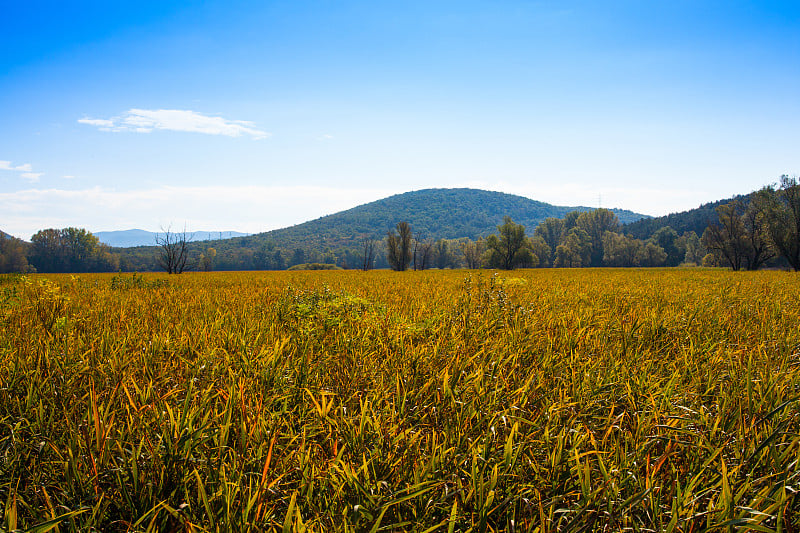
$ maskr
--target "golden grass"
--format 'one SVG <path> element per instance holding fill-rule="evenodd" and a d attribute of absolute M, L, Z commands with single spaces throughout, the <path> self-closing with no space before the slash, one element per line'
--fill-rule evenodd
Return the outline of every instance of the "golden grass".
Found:
<path fill-rule="evenodd" d="M 75 531 L 231 531 L 624 531 L 800 531 L 798 459 L 800 455 L 800 277 L 786 272 L 735 273 L 707 270 L 547 270 L 508 272 L 312 272 L 0 277 L 0 530 Z"/>

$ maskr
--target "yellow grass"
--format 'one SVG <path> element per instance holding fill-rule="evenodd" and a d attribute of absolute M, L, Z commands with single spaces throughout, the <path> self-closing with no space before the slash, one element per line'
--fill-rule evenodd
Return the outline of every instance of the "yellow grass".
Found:
<path fill-rule="evenodd" d="M 710 270 L 547 270 L 507 272 L 312 272 L 0 277 L 0 528 L 7 531 L 41 525 L 40 531 L 132 530 L 289 531 L 574 531 L 583 530 L 690 531 L 713 530 L 798 531 L 800 440 L 800 277 L 786 272 L 734 273 Z"/>

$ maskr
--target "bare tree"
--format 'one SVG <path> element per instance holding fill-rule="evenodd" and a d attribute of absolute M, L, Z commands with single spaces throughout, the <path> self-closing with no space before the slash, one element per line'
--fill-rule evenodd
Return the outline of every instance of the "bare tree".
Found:
<path fill-rule="evenodd" d="M 414 241 L 414 251 L 413 256 L 414 270 L 424 270 L 428 268 L 433 254 L 433 241 L 429 239 L 425 239 L 423 233 L 418 233 Z"/>
<path fill-rule="evenodd" d="M 162 226 L 162 233 L 156 235 L 156 244 L 160 248 L 157 260 L 159 266 L 169 274 L 179 274 L 192 268 L 188 261 L 188 243 L 187 234 L 185 228 L 181 233 L 171 232 L 171 228 L 167 227 L 166 231 Z"/>
<path fill-rule="evenodd" d="M 375 257 L 376 253 L 375 248 L 376 240 L 370 237 L 366 237 L 363 241 L 362 246 L 362 270 L 367 271 L 374 266 Z"/>

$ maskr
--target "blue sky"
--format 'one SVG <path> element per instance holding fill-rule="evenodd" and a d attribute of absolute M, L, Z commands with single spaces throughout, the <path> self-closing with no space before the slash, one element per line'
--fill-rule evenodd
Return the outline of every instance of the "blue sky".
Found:
<path fill-rule="evenodd" d="M 800 2 L 605 1 L 241 2 L 57 2 L 0 0 L 0 229 L 26 239 L 39 228 L 77 226 L 93 230 L 172 227 L 256 232 L 294 224 L 396 193 L 430 187 L 476 187 L 513 193 L 561 205 L 603 205 L 659 215 L 759 188 L 784 174 L 800 174 Z"/>

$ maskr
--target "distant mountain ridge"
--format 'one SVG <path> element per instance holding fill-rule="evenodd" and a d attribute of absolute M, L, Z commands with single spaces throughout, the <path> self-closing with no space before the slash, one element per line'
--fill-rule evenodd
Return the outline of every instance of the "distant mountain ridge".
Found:
<path fill-rule="evenodd" d="M 123 248 L 141 246 L 152 246 L 156 244 L 156 237 L 164 233 L 154 232 L 138 229 L 131 229 L 129 230 L 107 231 L 93 232 L 94 235 L 103 243 L 113 247 Z M 233 231 L 195 231 L 186 233 L 188 241 L 204 241 L 224 239 L 247 236 L 251 234 Z"/>
<path fill-rule="evenodd" d="M 669 226 L 679 234 L 692 231 L 701 236 L 710 223 L 719 224 L 719 218 L 715 209 L 719 206 L 738 199 L 745 203 L 749 203 L 754 193 L 739 195 L 729 198 L 706 203 L 695 208 L 658 217 L 651 217 L 624 224 L 623 232 L 640 239 L 647 239 L 662 227 Z"/>

